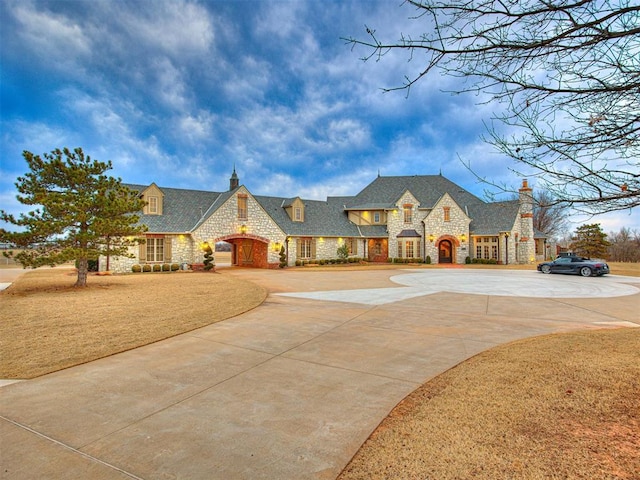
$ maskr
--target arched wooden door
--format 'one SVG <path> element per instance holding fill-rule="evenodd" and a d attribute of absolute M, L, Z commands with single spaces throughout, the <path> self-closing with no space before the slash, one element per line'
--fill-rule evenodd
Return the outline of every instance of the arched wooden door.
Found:
<path fill-rule="evenodd" d="M 453 249 L 452 244 L 450 240 L 441 240 L 438 247 L 439 253 L 439 258 L 438 263 L 452 263 L 453 253 Z"/>

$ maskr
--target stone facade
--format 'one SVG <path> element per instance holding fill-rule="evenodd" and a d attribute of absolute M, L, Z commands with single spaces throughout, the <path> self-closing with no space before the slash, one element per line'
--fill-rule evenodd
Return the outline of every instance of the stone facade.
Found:
<path fill-rule="evenodd" d="M 150 239 L 164 238 L 166 248 L 163 263 L 176 263 L 182 266 L 204 262 L 203 245 L 225 241 L 232 244 L 233 265 L 272 268 L 280 263 L 280 249 L 284 245 L 288 265 L 292 266 L 300 258 L 298 249 L 303 241 L 310 247 L 305 253 L 305 259 L 336 259 L 339 245 L 348 242 L 352 249 L 351 256 L 382 262 L 390 258 L 430 259 L 431 263 L 464 263 L 469 258 L 492 259 L 499 263 L 532 263 L 536 258 L 536 240 L 542 257 L 544 249 L 540 239 L 534 239 L 532 190 L 525 181 L 520 191 L 519 203 L 511 203 L 510 223 L 501 219 L 501 228 L 495 227 L 491 233 L 479 235 L 469 230 L 472 223 L 468 205 L 478 210 L 486 204 L 471 195 L 459 196 L 462 190 L 439 176 L 389 177 L 378 178 L 379 184 L 401 187 L 404 183 L 414 185 L 414 191 L 407 187 L 389 204 L 363 193 L 363 203 L 357 203 L 358 197 L 353 197 L 353 207 L 345 207 L 349 197 L 344 197 L 345 208 L 336 208 L 336 203 L 303 200 L 298 197 L 293 198 L 255 197 L 232 176 L 229 191 L 221 194 L 185 190 L 163 189 L 154 185 L 140 188 L 141 195 L 152 194 L 160 199 L 160 214 L 148 219 L 156 228 L 149 231 Z M 133 247 L 130 251 L 133 258 L 110 258 L 110 270 L 117 272 L 130 272 L 133 264 L 148 263 L 143 251 Z M 451 189 L 435 197 L 424 187 L 443 185 Z M 174 204 L 184 202 L 201 207 L 192 207 L 190 211 Z M 328 235 L 300 234 L 307 231 L 321 232 L 325 228 Z M 105 270 L 106 262 L 101 258 L 100 267 Z M 493 215 L 507 210 L 492 209 Z M 192 214 L 181 223 L 182 216 Z M 482 228 L 487 229 L 486 217 Z"/>

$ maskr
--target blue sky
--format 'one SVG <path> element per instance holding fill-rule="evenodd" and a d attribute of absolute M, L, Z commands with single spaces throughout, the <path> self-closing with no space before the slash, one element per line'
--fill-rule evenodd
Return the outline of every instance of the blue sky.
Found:
<path fill-rule="evenodd" d="M 57 1 L 3 0 L 0 4 L 1 81 L 0 86 L 0 206 L 11 212 L 25 211 L 15 198 L 15 179 L 26 171 L 22 150 L 40 154 L 61 147 L 80 147 L 95 159 L 113 161 L 112 174 L 126 182 L 219 191 L 226 191 L 234 164 L 241 181 L 254 194 L 324 199 L 328 195 L 354 195 L 381 173 L 385 175 L 441 174 L 483 198 L 486 187 L 460 161 L 468 162 L 476 173 L 493 181 L 518 186 L 521 181 L 508 169 L 514 165 L 478 138 L 497 104 L 478 105 L 479 97 L 442 93 L 456 86 L 452 78 L 434 76 L 414 86 L 408 99 L 404 93 L 381 93 L 381 87 L 398 86 L 406 75 L 421 68 L 418 59 L 389 55 L 379 62 L 359 60 L 368 51 L 361 49 L 352 50 L 340 37 L 366 37 L 365 25 L 375 29 L 379 37 L 396 41 L 402 33 L 420 33 L 420 21 L 408 20 L 415 11 L 398 1 L 321 1 L 309 0 L 249 1 L 155 1 L 77 0 Z M 600 222 L 607 233 L 623 226 L 640 229 L 638 213 L 621 212 L 594 218 L 575 218 L 579 222 Z"/>

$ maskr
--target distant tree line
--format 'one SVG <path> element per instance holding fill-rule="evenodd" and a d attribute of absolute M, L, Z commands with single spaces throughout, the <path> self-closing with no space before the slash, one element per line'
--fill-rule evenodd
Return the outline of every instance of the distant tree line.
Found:
<path fill-rule="evenodd" d="M 608 261 L 625 262 L 640 262 L 640 231 L 622 227 L 619 232 L 611 232 L 608 236 L 608 240 L 610 244 L 608 247 Z"/>

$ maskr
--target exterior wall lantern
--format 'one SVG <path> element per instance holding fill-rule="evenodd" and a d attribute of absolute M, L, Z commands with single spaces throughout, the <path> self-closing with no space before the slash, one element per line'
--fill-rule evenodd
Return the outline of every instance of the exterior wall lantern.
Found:
<path fill-rule="evenodd" d="M 463 233 L 460 237 L 462 243 L 465 243 L 467 239 L 466 234 Z"/>
<path fill-rule="evenodd" d="M 275 252 L 279 252 L 281 248 L 282 244 L 281 246 L 280 242 L 275 242 L 273 245 L 273 251 Z"/>
<path fill-rule="evenodd" d="M 244 235 L 245 234 L 247 233 L 247 226 L 243 224 L 244 225 L 241 225 L 240 229 L 240 233 Z"/>
<path fill-rule="evenodd" d="M 433 243 L 435 239 L 435 235 L 434 234 L 430 234 L 429 237 L 428 236 L 430 242 Z"/>

